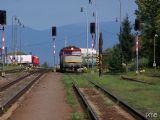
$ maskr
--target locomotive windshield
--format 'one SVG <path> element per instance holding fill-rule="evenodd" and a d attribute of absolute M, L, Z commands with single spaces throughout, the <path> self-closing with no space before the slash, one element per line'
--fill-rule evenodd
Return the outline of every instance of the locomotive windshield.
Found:
<path fill-rule="evenodd" d="M 79 51 L 72 51 L 72 55 L 81 55 L 81 52 Z"/>
<path fill-rule="evenodd" d="M 81 51 L 64 51 L 64 54 L 67 55 L 81 55 Z"/>

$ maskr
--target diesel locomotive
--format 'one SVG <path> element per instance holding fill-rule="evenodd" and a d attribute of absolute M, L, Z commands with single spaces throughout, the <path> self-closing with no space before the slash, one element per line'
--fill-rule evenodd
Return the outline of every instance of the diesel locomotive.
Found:
<path fill-rule="evenodd" d="M 82 56 L 81 49 L 77 47 L 73 46 L 68 46 L 66 47 L 65 47 L 60 50 L 60 55 L 59 53 L 60 59 L 60 70 L 63 71 L 76 71 L 80 68 L 82 68 Z"/>

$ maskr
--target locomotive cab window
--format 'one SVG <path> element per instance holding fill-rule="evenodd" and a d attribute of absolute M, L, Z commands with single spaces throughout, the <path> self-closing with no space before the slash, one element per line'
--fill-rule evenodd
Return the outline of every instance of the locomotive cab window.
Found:
<path fill-rule="evenodd" d="M 64 51 L 64 54 L 67 55 L 81 55 L 81 52 L 79 51 Z"/>
<path fill-rule="evenodd" d="M 81 55 L 81 52 L 79 51 L 72 51 L 72 55 Z"/>
<path fill-rule="evenodd" d="M 68 55 L 72 54 L 72 51 L 64 51 L 65 56 L 66 55 Z"/>

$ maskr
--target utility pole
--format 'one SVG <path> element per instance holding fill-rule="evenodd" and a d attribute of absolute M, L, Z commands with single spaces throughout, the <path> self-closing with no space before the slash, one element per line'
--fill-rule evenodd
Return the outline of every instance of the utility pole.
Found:
<path fill-rule="evenodd" d="M 122 7 L 121 0 L 119 0 L 119 13 L 120 11 L 119 15 L 120 19 L 119 17 L 120 21 L 120 34 L 119 41 L 121 44 L 121 67 L 123 63 L 123 50 L 121 40 L 122 42 L 122 25 L 121 27 L 122 23 L 121 24 L 122 20 Z"/>
<path fill-rule="evenodd" d="M 17 24 L 18 20 L 16 16 L 12 16 L 12 44 L 13 54 L 12 59 L 12 63 L 15 64 L 17 59 L 16 56 L 17 40 Z"/>
<path fill-rule="evenodd" d="M 87 53 L 87 68 L 89 68 L 89 63 L 88 62 L 89 62 L 88 49 L 88 13 L 86 9 L 85 8 L 86 20 L 86 41 Z M 82 6 L 81 8 L 81 12 L 84 12 L 84 8 Z"/>
<path fill-rule="evenodd" d="M 19 31 L 20 29 L 19 33 L 20 31 L 20 39 L 19 37 L 20 41 L 20 52 L 19 50 L 20 54 L 20 63 L 21 65 L 22 57 L 21 59 L 22 51 L 22 28 L 24 28 L 24 26 L 21 22 L 19 25 L 20 25 Z"/>

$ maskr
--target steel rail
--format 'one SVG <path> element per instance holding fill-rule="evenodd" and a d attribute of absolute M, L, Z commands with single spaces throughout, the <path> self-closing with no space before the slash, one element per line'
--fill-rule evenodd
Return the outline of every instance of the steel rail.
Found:
<path fill-rule="evenodd" d="M 142 83 L 150 85 L 154 85 L 154 83 L 147 82 L 143 81 L 140 81 L 136 79 L 128 77 L 122 75 L 121 78 L 124 80 L 128 80 L 129 81 Z"/>
<path fill-rule="evenodd" d="M 45 72 L 42 72 L 41 74 L 36 77 L 36 78 L 31 81 L 30 82 L 27 86 L 26 86 L 19 92 L 7 101 L 2 105 L 0 107 L 0 116 L 4 114 L 5 113 L 8 108 L 9 110 L 10 105 L 11 107 L 13 103 L 14 104 L 24 93 L 26 93 L 27 90 L 41 77 Z"/>
<path fill-rule="evenodd" d="M 1 92 L 7 89 L 11 86 L 15 84 L 29 76 L 35 73 L 35 72 L 31 73 L 30 73 L 19 78 L 15 80 L 4 85 L 0 87 L 0 92 Z"/>
<path fill-rule="evenodd" d="M 118 105 L 122 107 L 129 112 L 132 116 L 138 120 L 150 120 L 148 119 L 144 116 L 142 115 L 137 111 L 126 103 L 121 100 L 112 94 L 107 90 L 96 83 L 94 83 L 94 82 L 89 80 L 89 82 L 93 84 L 96 88 L 100 90 L 106 94 L 114 101 L 117 103 L 118 103 Z"/>
<path fill-rule="evenodd" d="M 88 114 L 90 119 L 93 120 L 98 120 L 97 114 L 95 113 L 91 107 L 82 93 L 74 82 L 73 83 L 73 87 L 80 99 L 86 110 Z"/>
<path fill-rule="evenodd" d="M 7 70 L 4 72 L 9 73 L 15 73 L 21 71 L 25 70 L 23 69 L 25 68 L 18 68 L 16 69 Z"/>

